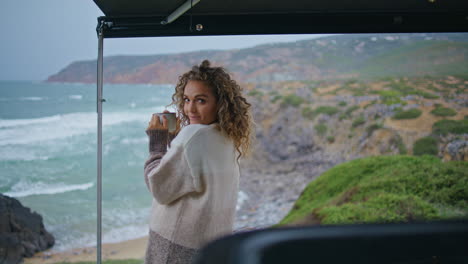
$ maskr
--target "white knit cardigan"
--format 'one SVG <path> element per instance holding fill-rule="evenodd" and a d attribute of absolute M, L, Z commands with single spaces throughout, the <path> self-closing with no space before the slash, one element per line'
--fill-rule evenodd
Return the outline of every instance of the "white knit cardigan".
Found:
<path fill-rule="evenodd" d="M 232 141 L 220 133 L 214 124 L 210 125 L 195 124 L 184 127 L 172 142 L 171 147 L 160 161 L 159 165 L 146 174 L 148 187 L 154 197 L 150 222 L 150 229 L 174 243 L 190 248 L 199 248 L 211 240 L 218 237 L 232 232 L 235 214 L 239 181 L 239 166 L 235 149 Z"/>

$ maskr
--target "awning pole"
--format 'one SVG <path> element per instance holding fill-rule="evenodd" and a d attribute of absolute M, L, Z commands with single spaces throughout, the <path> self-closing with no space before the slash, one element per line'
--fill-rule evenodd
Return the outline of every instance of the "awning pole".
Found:
<path fill-rule="evenodd" d="M 188 0 L 184 3 L 169 15 L 165 20 L 161 21 L 161 24 L 165 25 L 171 23 L 177 19 L 179 17 L 185 13 L 195 5 L 199 3 L 202 0 Z"/>
<path fill-rule="evenodd" d="M 104 23 L 101 24 L 98 30 L 98 49 L 97 72 L 97 111 L 98 115 L 97 122 L 97 142 L 98 146 L 97 157 L 97 252 L 96 250 L 97 258 L 97 264 L 101 264 L 101 258 L 102 228 L 102 104 L 105 100 L 103 98 L 103 29 Z"/>

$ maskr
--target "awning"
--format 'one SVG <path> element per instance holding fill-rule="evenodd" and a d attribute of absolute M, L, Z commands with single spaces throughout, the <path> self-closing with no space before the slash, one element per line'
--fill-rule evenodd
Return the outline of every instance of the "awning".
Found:
<path fill-rule="evenodd" d="M 162 24 L 166 17 L 187 1 L 185 0 L 161 1 L 133 0 L 93 0 L 106 16 L 98 18 L 98 25 L 104 24 L 104 38 L 171 36 L 235 35 L 264 34 L 301 34 L 324 33 L 368 33 L 391 32 L 468 32 L 468 0 L 359 0 L 355 1 L 343 0 L 289 0 L 285 1 L 275 0 L 202 0 L 196 4 L 199 0 L 188 1 L 194 6 L 173 22 L 169 24 Z"/>

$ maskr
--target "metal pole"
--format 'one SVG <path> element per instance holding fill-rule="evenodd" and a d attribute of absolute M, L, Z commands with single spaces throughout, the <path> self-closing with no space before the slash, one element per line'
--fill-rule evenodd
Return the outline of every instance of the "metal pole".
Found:
<path fill-rule="evenodd" d="M 98 115 L 97 124 L 97 142 L 98 146 L 97 157 L 97 253 L 97 264 L 101 264 L 101 255 L 102 233 L 102 169 L 102 104 L 105 100 L 103 98 L 103 25 L 105 24 L 101 24 L 98 30 L 98 49 L 97 72 L 97 111 Z"/>
<path fill-rule="evenodd" d="M 161 21 L 161 24 L 165 25 L 171 23 L 177 19 L 179 17 L 185 13 L 195 5 L 199 3 L 202 0 L 188 0 L 184 3 L 167 17 L 165 20 Z"/>

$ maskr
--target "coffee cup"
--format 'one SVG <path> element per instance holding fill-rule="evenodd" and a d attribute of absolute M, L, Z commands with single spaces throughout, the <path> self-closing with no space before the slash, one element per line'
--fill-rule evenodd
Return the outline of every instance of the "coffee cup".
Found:
<path fill-rule="evenodd" d="M 161 123 L 163 123 L 163 116 L 165 116 L 167 120 L 168 132 L 172 133 L 175 132 L 176 128 L 176 113 L 171 112 L 168 112 L 164 113 L 156 113 L 159 117 Z"/>

